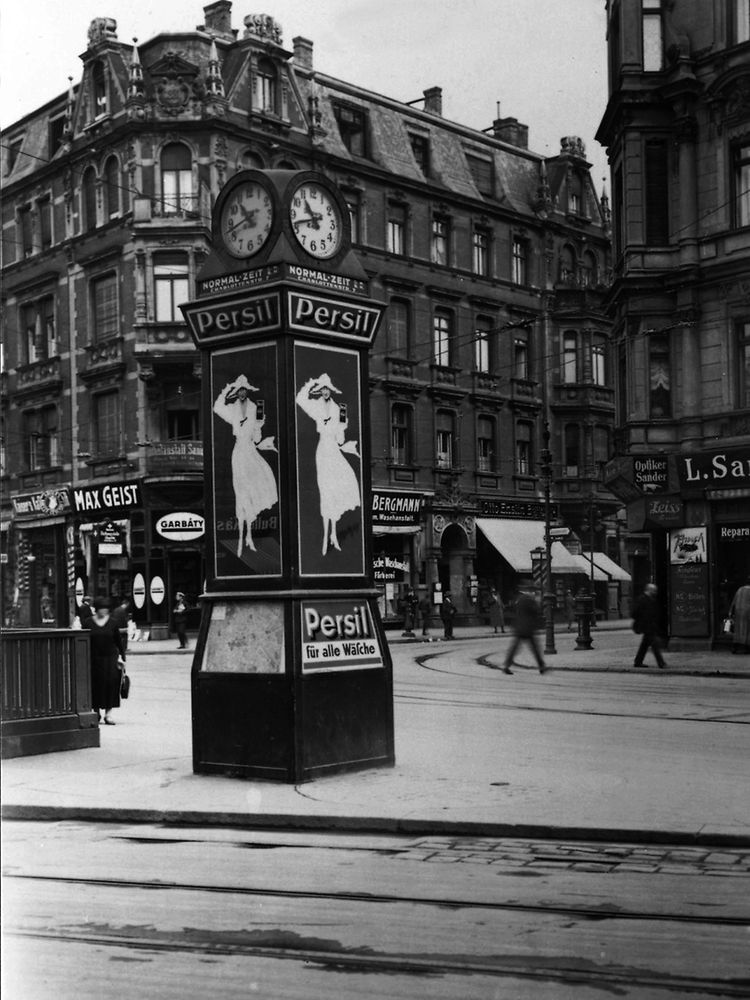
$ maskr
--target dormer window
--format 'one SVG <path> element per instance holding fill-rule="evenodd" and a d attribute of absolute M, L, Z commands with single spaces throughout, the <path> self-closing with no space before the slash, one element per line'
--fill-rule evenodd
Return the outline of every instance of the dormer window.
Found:
<path fill-rule="evenodd" d="M 429 178 L 430 174 L 430 148 L 429 139 L 425 136 L 410 132 L 409 136 L 411 148 L 418 167 L 425 178 Z"/>
<path fill-rule="evenodd" d="M 17 161 L 23 145 L 23 136 L 10 140 L 7 145 L 5 169 L 6 176 L 12 173 Z"/>
<path fill-rule="evenodd" d="M 334 111 L 342 141 L 347 150 L 354 156 L 364 157 L 368 156 L 367 116 L 364 110 L 349 105 L 339 104 L 335 106 Z"/>
<path fill-rule="evenodd" d="M 93 117 L 97 119 L 109 113 L 106 75 L 104 66 L 102 62 L 96 62 L 93 67 L 92 72 Z"/>
<path fill-rule="evenodd" d="M 275 114 L 277 110 L 276 103 L 276 69 L 270 59 L 264 58 L 258 60 L 256 76 L 256 86 L 257 108 L 264 113 Z"/>

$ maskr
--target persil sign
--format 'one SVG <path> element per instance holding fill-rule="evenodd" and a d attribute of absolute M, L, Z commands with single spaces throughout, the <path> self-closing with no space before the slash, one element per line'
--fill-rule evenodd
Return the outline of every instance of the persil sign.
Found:
<path fill-rule="evenodd" d="M 166 514 L 156 521 L 156 531 L 162 537 L 170 541 L 184 542 L 197 540 L 205 534 L 205 519 L 202 515 L 184 512 Z"/>
<path fill-rule="evenodd" d="M 383 659 L 379 641 L 368 606 L 364 601 L 331 600 L 327 601 L 305 602 L 301 604 L 302 652 L 303 673 L 383 667 Z"/>

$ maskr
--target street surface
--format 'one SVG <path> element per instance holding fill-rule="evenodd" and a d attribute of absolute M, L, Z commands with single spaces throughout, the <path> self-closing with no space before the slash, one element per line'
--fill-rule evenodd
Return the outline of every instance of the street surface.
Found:
<path fill-rule="evenodd" d="M 210 830 L 143 825 L 11 822 L 6 825 L 4 859 L 5 956 L 3 996 L 10 1000 L 99 1000 L 103 997 L 142 998 L 262 997 L 325 1000 L 332 998 L 502 998 L 567 1000 L 619 996 L 645 1000 L 748 996 L 750 850 L 541 841 Z"/>
<path fill-rule="evenodd" d="M 332 777 L 296 787 L 191 774 L 189 656 L 166 653 L 131 655 L 132 695 L 102 735 L 102 748 L 4 762 L 3 1000 L 76 1000 L 227 997 L 301 1000 L 413 998 L 482 1000 L 749 997 L 750 901 L 750 658 L 710 653 L 669 655 L 669 671 L 630 669 L 635 639 L 631 633 L 601 630 L 591 653 L 575 653 L 572 636 L 558 635 L 559 654 L 544 677 L 529 665 L 508 676 L 501 672 L 508 636 L 476 636 L 459 642 L 394 645 L 397 767 Z"/>

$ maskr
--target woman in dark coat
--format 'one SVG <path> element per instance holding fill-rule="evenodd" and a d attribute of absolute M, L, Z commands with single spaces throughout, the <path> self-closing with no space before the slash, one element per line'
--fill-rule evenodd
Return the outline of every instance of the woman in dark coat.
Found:
<path fill-rule="evenodd" d="M 95 613 L 90 623 L 91 643 L 92 700 L 94 709 L 105 712 L 104 721 L 105 725 L 116 725 L 111 716 L 111 710 L 120 706 L 121 667 L 125 662 L 125 651 L 118 624 L 110 613 L 111 603 L 106 600 L 100 600 L 95 603 Z"/>

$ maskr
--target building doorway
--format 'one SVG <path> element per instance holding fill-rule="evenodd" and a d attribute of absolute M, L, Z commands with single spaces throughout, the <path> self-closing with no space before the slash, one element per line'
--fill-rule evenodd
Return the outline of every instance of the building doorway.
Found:
<path fill-rule="evenodd" d="M 467 614 L 473 611 L 467 595 L 467 576 L 471 574 L 473 565 L 473 554 L 469 546 L 468 538 L 463 528 L 455 523 L 449 525 L 444 531 L 441 538 L 441 553 L 438 565 L 438 575 L 443 593 L 450 592 L 458 613 Z"/>

